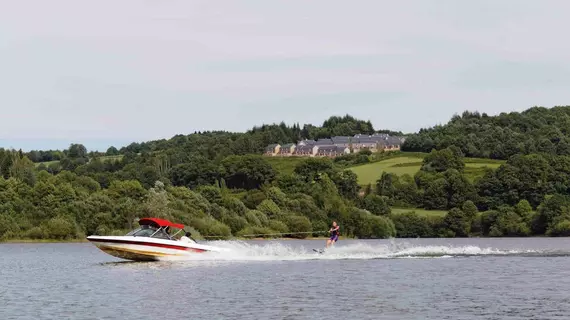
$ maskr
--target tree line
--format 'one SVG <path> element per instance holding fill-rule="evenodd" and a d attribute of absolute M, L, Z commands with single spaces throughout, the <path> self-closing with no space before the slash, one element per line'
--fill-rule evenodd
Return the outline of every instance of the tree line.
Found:
<path fill-rule="evenodd" d="M 447 124 L 421 130 L 416 134 L 409 135 L 402 147 L 403 151 L 429 152 L 433 149 L 441 150 L 451 146 L 457 146 L 467 157 L 502 159 L 506 160 L 515 155 L 522 154 L 546 153 L 556 155 L 570 155 L 570 106 L 560 106 L 552 108 L 534 107 L 522 112 L 501 113 L 497 116 L 490 116 L 484 113 L 465 111 L 461 116 L 455 115 Z"/>
<path fill-rule="evenodd" d="M 123 234 L 135 225 L 136 218 L 147 216 L 164 218 L 183 223 L 193 228 L 198 237 L 219 238 L 256 234 L 290 233 L 294 236 L 323 235 L 321 231 L 327 230 L 332 218 L 347 226 L 343 235 L 364 238 L 381 238 L 394 236 L 396 232 L 393 222 L 387 217 L 364 210 L 357 200 L 359 188 L 354 173 L 336 168 L 330 159 L 308 159 L 296 166 L 294 174 L 283 176 L 278 174 L 264 157 L 257 155 L 231 155 L 218 163 L 204 162 L 198 171 L 195 166 L 184 165 L 162 171 L 147 171 L 156 160 L 152 157 L 123 158 L 109 163 L 93 160 L 78 166 L 72 171 L 64 170 L 52 174 L 46 169 L 37 169 L 30 160 L 16 152 L 2 151 L 2 157 L 14 157 L 8 175 L 0 177 L 0 238 L 59 239 L 81 238 L 91 234 Z"/>
<path fill-rule="evenodd" d="M 400 176 L 386 173 L 374 184 L 361 188 L 354 173 L 346 167 L 380 159 L 385 155 L 363 152 L 333 159 L 311 158 L 300 161 L 291 174 L 276 170 L 267 159 L 256 154 L 268 143 L 288 141 L 270 139 L 291 139 L 305 128 L 274 125 L 244 133 L 210 132 L 176 136 L 170 139 L 131 145 L 121 149 L 111 148 L 105 153 L 88 152 L 82 144 L 72 144 L 68 150 L 59 151 L 59 161 L 37 164 L 30 159 L 30 153 L 0 149 L 0 238 L 60 239 L 79 238 L 92 234 L 122 234 L 134 226 L 135 218 L 146 216 L 162 217 L 187 224 L 204 237 L 224 238 L 254 234 L 313 232 L 315 236 L 327 229 L 333 219 L 342 225 L 342 235 L 361 238 L 412 237 L 512 236 L 548 235 L 557 236 L 570 234 L 570 156 L 553 152 L 516 153 L 497 169 L 488 169 L 483 177 L 473 180 L 465 166 L 463 147 L 452 145 L 433 149 L 424 159 L 418 174 Z M 347 128 L 354 130 L 375 129 L 367 122 L 348 117 L 332 117 L 322 126 L 331 136 Z M 446 210 L 447 214 L 443 217 L 419 215 L 414 208 Z M 402 214 L 391 213 L 391 207 L 409 208 L 409 212 Z"/>

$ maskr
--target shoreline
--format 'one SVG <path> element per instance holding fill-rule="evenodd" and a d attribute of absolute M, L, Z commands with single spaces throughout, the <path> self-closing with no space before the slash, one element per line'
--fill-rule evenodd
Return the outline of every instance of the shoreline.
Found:
<path fill-rule="evenodd" d="M 88 240 L 84 239 L 69 239 L 65 240 L 49 239 L 8 239 L 6 240 L 2 240 L 1 239 L 0 244 L 15 243 L 85 243 L 89 242 Z"/>
<path fill-rule="evenodd" d="M 32 244 L 37 243 L 89 243 L 88 239 L 69 239 L 65 240 L 49 239 L 8 239 L 6 240 L 1 240 L 0 244 L 10 244 L 8 243 L 17 244 L 21 244 L 28 243 Z M 237 238 L 222 240 L 223 241 L 230 241 L 234 240 L 247 241 L 268 241 L 277 240 L 281 241 L 286 240 L 286 241 L 305 240 L 327 240 L 329 237 L 308 237 L 303 239 L 293 238 Z M 346 240 L 350 238 L 341 238 L 339 240 Z M 201 239 L 200 241 L 213 241 L 209 240 Z"/>

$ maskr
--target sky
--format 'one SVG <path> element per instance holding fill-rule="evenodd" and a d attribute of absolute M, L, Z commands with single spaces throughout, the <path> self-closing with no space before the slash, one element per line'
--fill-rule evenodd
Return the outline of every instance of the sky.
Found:
<path fill-rule="evenodd" d="M 368 1 L 304 0 L 150 1 L 0 0 L 0 147 L 22 149 L 63 149 L 74 143 L 83 143 L 88 149 L 105 151 L 110 145 L 120 147 L 130 143 L 159 139 L 206 130 L 244 131 L 256 125 L 276 122 L 321 124 L 329 116 L 349 114 L 372 122 L 376 128 L 411 132 L 447 122 L 453 114 L 469 110 L 497 114 L 501 112 L 521 111 L 536 106 L 570 105 L 570 44 L 565 33 L 570 7 L 570 1 L 527 0 L 477 1 L 437 0 Z"/>

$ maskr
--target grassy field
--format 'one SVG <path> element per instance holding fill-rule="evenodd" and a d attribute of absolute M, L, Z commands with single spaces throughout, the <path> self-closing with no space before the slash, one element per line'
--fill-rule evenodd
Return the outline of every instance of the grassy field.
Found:
<path fill-rule="evenodd" d="M 359 184 L 362 185 L 374 184 L 381 176 L 383 172 L 393 173 L 399 175 L 409 174 L 413 176 L 417 172 L 419 171 L 423 160 L 415 154 L 412 156 L 407 156 L 404 154 L 402 156 L 364 165 L 349 168 L 358 175 Z M 497 168 L 503 163 L 502 161 L 486 159 L 474 159 L 469 158 L 465 159 L 466 165 L 465 172 L 470 179 L 474 179 L 483 175 L 485 168 Z"/>
<path fill-rule="evenodd" d="M 118 155 L 114 156 L 104 156 L 100 157 L 101 161 L 106 161 L 121 160 L 123 156 L 124 155 Z M 36 168 L 37 167 L 41 164 L 43 164 L 46 166 L 48 166 L 52 164 L 57 163 L 60 161 L 58 160 L 54 160 L 56 161 L 41 162 L 35 163 Z"/>
<path fill-rule="evenodd" d="M 417 214 L 423 216 L 435 216 L 444 217 L 447 213 L 447 211 L 441 210 L 429 210 L 413 208 L 391 208 L 392 214 L 400 214 L 413 211 Z"/>
<path fill-rule="evenodd" d="M 297 164 L 298 164 L 307 158 L 301 157 L 264 157 L 274 168 L 278 173 L 283 174 L 292 174 Z"/>

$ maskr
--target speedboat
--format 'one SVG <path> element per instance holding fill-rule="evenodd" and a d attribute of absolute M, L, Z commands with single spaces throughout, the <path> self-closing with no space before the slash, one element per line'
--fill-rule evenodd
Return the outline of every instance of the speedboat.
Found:
<path fill-rule="evenodd" d="M 225 252 L 229 249 L 211 246 L 197 243 L 195 240 L 185 241 L 178 240 L 174 237 L 186 227 L 182 224 L 176 224 L 164 219 L 154 218 L 144 218 L 139 220 L 139 228 L 130 232 L 124 236 L 100 236 L 92 235 L 87 237 L 87 239 L 105 253 L 123 259 L 137 261 L 150 261 L 167 260 L 187 257 L 198 253 L 217 252 Z M 169 234 L 171 227 L 179 230 L 173 235 Z"/>

